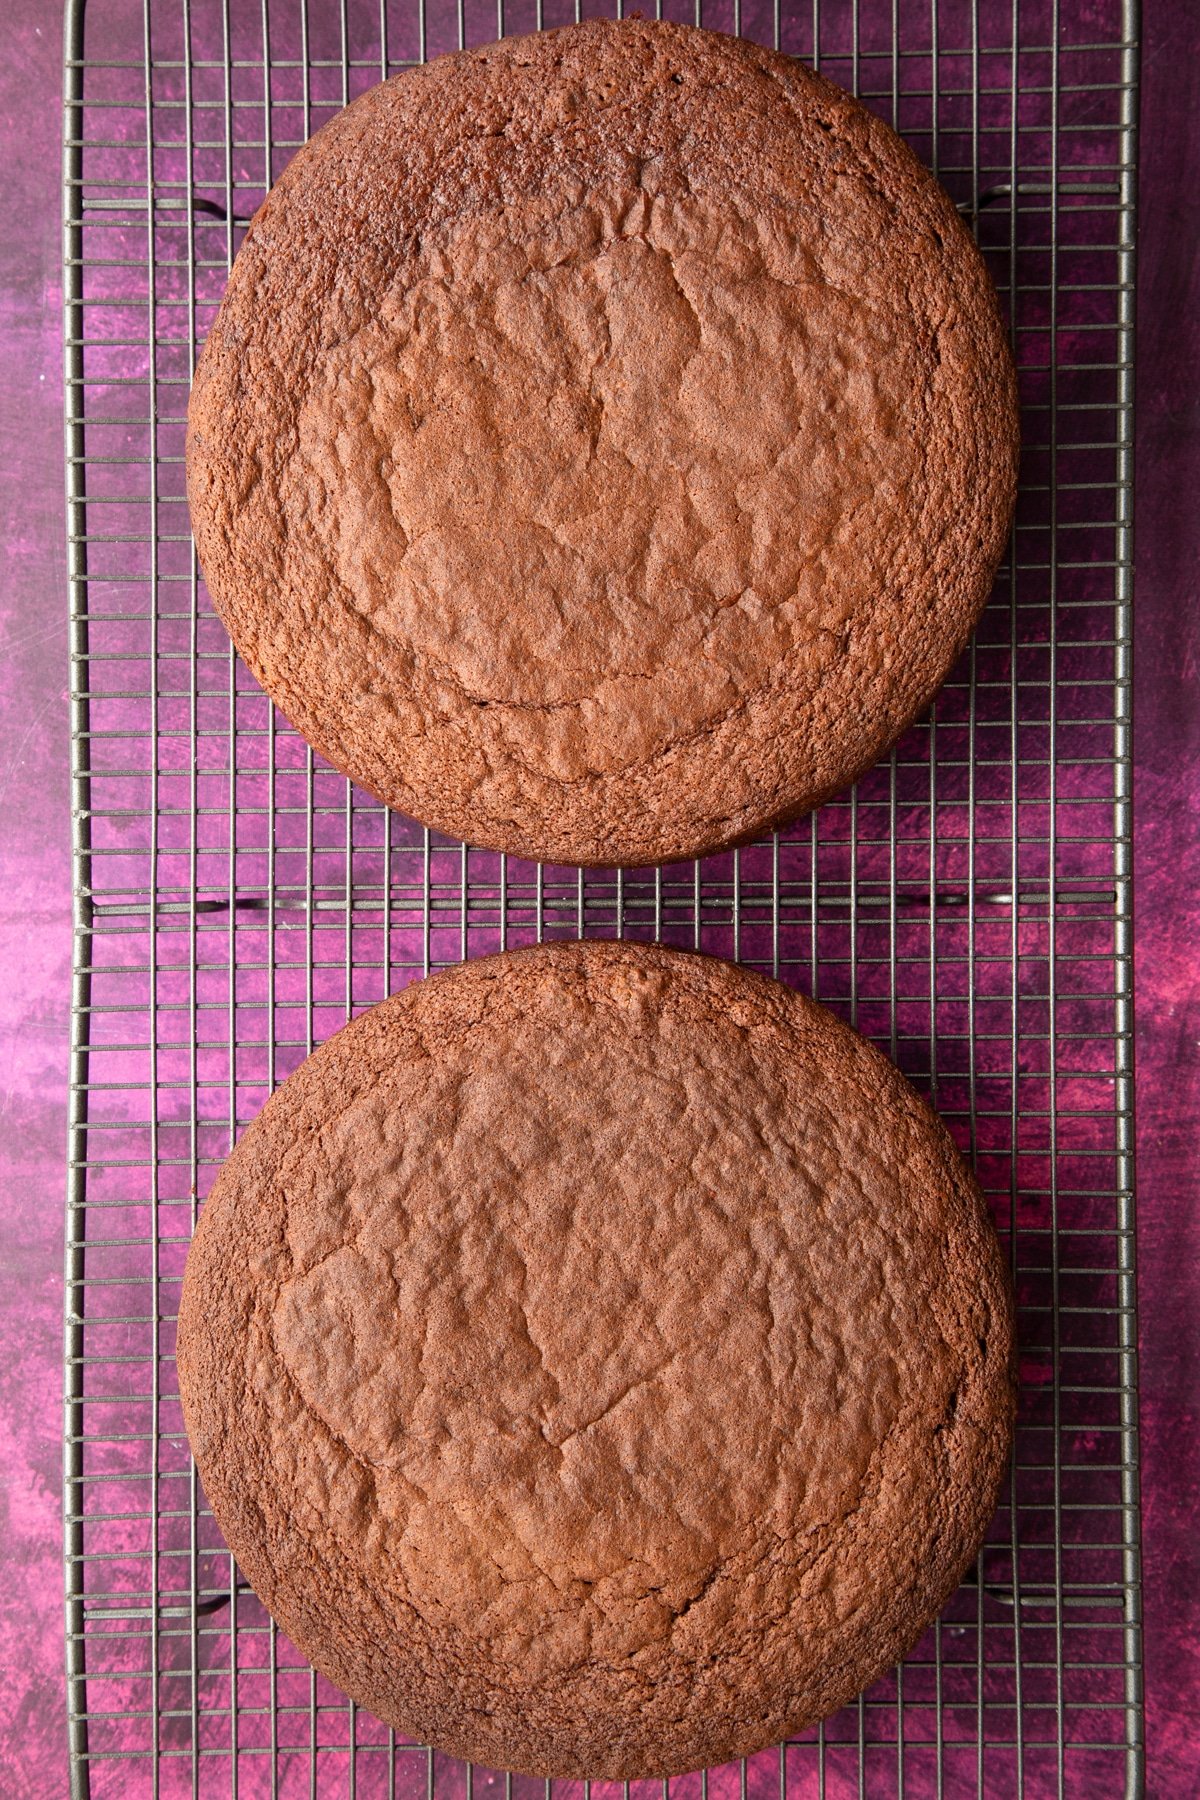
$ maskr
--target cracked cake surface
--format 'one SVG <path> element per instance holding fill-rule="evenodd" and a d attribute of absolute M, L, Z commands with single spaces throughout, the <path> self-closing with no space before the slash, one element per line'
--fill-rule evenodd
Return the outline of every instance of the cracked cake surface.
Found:
<path fill-rule="evenodd" d="M 183 1284 L 177 1356 L 186 1424 L 208 1500 L 241 1569 L 289 1636 L 321 1672 L 399 1731 L 485 1765 L 556 1776 L 663 1776 L 753 1752 L 821 1718 L 873 1681 L 916 1641 L 970 1565 L 994 1507 L 1011 1440 L 1012 1308 L 998 1244 L 979 1193 L 947 1133 L 891 1064 L 829 1012 L 773 981 L 707 956 L 593 940 L 541 946 L 439 972 L 357 1018 L 286 1080 L 236 1146 L 202 1211 Z"/>
<path fill-rule="evenodd" d="M 586 863 L 659 862 L 737 841 L 804 811 L 860 774 L 931 699 L 986 600 L 1011 519 L 1016 464 L 1015 381 L 994 294 L 975 244 L 944 192 L 884 122 L 790 57 L 694 27 L 600 20 L 440 58 L 363 94 L 297 154 L 252 222 L 198 368 L 189 413 L 187 491 L 209 591 L 241 654 L 281 709 L 330 761 L 397 808 L 468 841 L 547 859 Z"/>

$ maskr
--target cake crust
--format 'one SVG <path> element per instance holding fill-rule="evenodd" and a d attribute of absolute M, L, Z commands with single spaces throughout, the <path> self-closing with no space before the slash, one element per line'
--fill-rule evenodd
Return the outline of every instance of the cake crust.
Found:
<path fill-rule="evenodd" d="M 195 375 L 188 429 L 188 492 L 201 563 L 212 599 L 242 656 L 284 714 L 337 767 L 400 811 L 466 841 L 546 860 L 591 864 L 663 862 L 745 840 L 812 807 L 860 775 L 931 701 L 986 601 L 1012 517 L 1017 447 L 1014 374 L 993 290 L 975 243 L 942 189 L 885 123 L 796 60 L 694 26 L 598 20 L 441 58 L 365 93 L 298 152 L 252 222 Z"/>
<path fill-rule="evenodd" d="M 946 1132 L 890 1063 L 828 1012 L 771 980 L 714 959 L 659 948 L 592 941 L 541 946 L 438 973 L 384 1002 L 337 1034 L 284 1083 L 239 1141 L 204 1206 L 183 1281 L 177 1359 L 185 1420 L 207 1497 L 239 1566 L 287 1634 L 322 1673 L 399 1731 L 485 1765 L 550 1776 L 661 1777 L 750 1753 L 811 1724 L 866 1687 L 914 1644 L 971 1564 L 995 1505 L 1013 1428 L 1012 1307 L 1000 1251 L 981 1196 Z"/>

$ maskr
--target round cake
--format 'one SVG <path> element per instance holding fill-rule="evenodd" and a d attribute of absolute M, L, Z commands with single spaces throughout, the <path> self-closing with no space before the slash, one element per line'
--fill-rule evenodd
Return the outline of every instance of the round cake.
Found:
<path fill-rule="evenodd" d="M 947 196 L 888 125 L 790 57 L 697 28 L 640 20 L 590 22 L 438 59 L 365 93 L 298 152 L 251 225 L 197 370 L 188 420 L 188 489 L 200 559 L 213 601 L 246 662 L 282 711 L 333 764 L 394 807 L 458 838 L 531 857 L 591 865 L 666 861 L 741 841 L 806 810 L 862 773 L 932 699 L 985 603 L 1011 522 L 1017 457 L 1014 373 L 994 294 L 978 250 Z"/>
<path fill-rule="evenodd" d="M 207 1497 L 238 1565 L 292 1641 L 331 1681 L 401 1732 L 482 1764 L 548 1776 L 661 1777 L 756 1751 L 828 1714 L 880 1675 L 917 1640 L 972 1562 L 994 1507 L 1013 1428 L 1012 1319 L 1006 1272 L 983 1201 L 946 1132 L 889 1062 L 828 1012 L 769 979 L 697 954 L 597 941 L 542 946 L 435 974 L 357 1018 L 288 1078 L 240 1140 L 204 1206 L 183 1281 L 177 1364 L 187 1427 Z"/>

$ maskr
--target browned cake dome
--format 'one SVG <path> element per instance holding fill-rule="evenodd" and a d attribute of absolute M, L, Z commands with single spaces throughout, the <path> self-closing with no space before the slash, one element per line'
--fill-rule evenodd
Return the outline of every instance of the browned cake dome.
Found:
<path fill-rule="evenodd" d="M 559 1776 L 663 1776 L 757 1750 L 835 1709 L 876 1677 L 915 1642 L 976 1555 L 1008 1456 L 1013 1408 L 1011 1307 L 998 1245 L 979 1194 L 945 1131 L 889 1062 L 822 1008 L 743 968 L 662 948 L 590 942 L 539 947 L 443 972 L 386 1001 L 339 1033 L 286 1082 L 239 1141 L 204 1208 L 184 1277 L 177 1354 L 186 1423 L 207 1496 L 238 1564 L 284 1629 L 319 1670 L 397 1729 L 488 1765 Z"/>
<path fill-rule="evenodd" d="M 791 58 L 693 27 L 639 21 L 589 23 L 442 58 L 364 94 L 296 156 L 252 224 L 197 371 L 189 418 L 188 487 L 200 557 L 214 602 L 244 659 L 282 710 L 330 761 L 398 809 L 470 842 L 582 864 L 668 860 L 737 841 L 810 808 L 871 764 L 936 692 L 984 604 L 1010 524 L 1017 461 L 1013 370 L 991 285 L 974 242 L 944 192 L 885 123 Z"/>

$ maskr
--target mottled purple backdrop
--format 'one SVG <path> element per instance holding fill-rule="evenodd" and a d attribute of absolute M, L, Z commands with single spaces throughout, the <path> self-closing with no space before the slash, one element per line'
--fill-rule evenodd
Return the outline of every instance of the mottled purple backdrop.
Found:
<path fill-rule="evenodd" d="M 0 760 L 3 1154 L 7 1201 L 0 1226 L 0 1302 L 7 1354 L 0 1369 L 0 1794 L 54 1796 L 66 1792 L 59 1525 L 62 1185 L 69 949 L 65 619 L 61 451 L 58 190 L 60 16 L 57 1 L 8 0 L 0 125 L 5 170 L 0 335 L 5 565 L 0 606 L 3 756 Z M 1148 9 L 1143 94 L 1136 673 L 1139 1215 L 1149 1788 L 1152 1795 L 1188 1795 L 1200 1787 L 1197 1499 L 1194 1386 L 1198 1331 L 1194 1148 L 1200 1111 L 1200 1015 L 1194 971 L 1200 755 L 1200 624 L 1193 601 L 1199 529 L 1193 500 L 1200 472 L 1194 373 L 1200 335 L 1196 262 L 1200 92 L 1192 7 L 1166 4 Z"/>

